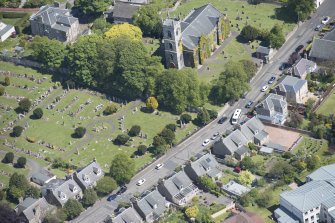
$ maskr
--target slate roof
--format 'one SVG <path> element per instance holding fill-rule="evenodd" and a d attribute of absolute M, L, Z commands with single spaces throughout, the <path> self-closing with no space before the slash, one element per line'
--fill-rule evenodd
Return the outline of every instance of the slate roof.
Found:
<path fill-rule="evenodd" d="M 234 152 L 237 154 L 241 156 L 251 151 L 249 149 L 247 146 L 243 145 L 243 146 L 239 148 Z"/>
<path fill-rule="evenodd" d="M 237 129 L 234 131 L 225 138 L 222 139 L 222 144 L 224 144 L 232 154 L 239 148 L 246 144 L 247 144 L 248 140 L 242 133 L 240 130 Z"/>
<path fill-rule="evenodd" d="M 306 177 L 309 178 L 311 180 L 315 181 L 324 180 L 335 180 L 335 164 L 331 164 L 331 165 L 324 166 L 315 171 Z"/>
<path fill-rule="evenodd" d="M 257 53 L 266 54 L 264 55 L 269 55 L 270 53 L 270 51 L 271 49 L 267 47 L 261 46 L 259 46 L 256 51 Z"/>
<path fill-rule="evenodd" d="M 100 166 L 97 162 L 93 162 L 87 166 L 83 169 L 75 173 L 82 184 L 87 188 L 93 183 L 91 182 L 95 182 L 102 178 L 104 175 L 104 173 Z"/>
<path fill-rule="evenodd" d="M 198 178 L 207 174 L 211 177 L 215 177 L 221 172 L 218 168 L 219 165 L 214 156 L 208 153 L 207 153 L 195 161 L 191 162 L 190 166 L 196 174 Z"/>
<path fill-rule="evenodd" d="M 247 187 L 237 183 L 234 181 L 232 180 L 230 181 L 226 184 L 222 186 L 222 189 L 228 192 L 238 196 L 242 196 L 244 194 L 248 193 L 251 189 Z"/>
<path fill-rule="evenodd" d="M 329 32 L 325 35 L 323 39 L 326 40 L 335 41 L 335 29 L 333 29 L 333 30 Z"/>
<path fill-rule="evenodd" d="M 240 130 L 245 137 L 249 140 L 251 140 L 256 136 L 259 134 L 261 134 L 265 128 L 265 127 L 261 121 L 256 117 L 253 117 L 243 124 L 240 128 L 241 128 Z"/>
<path fill-rule="evenodd" d="M 270 111 L 274 111 L 278 112 L 285 109 L 282 109 L 286 107 L 287 107 L 287 103 L 284 97 L 283 96 L 271 93 L 266 97 L 266 98 L 260 105 L 265 109 Z"/>
<path fill-rule="evenodd" d="M 23 214 L 27 219 L 29 221 L 35 218 L 34 209 L 38 208 L 37 207 L 41 209 L 42 212 L 45 212 L 51 208 L 51 205 L 48 204 L 44 197 L 43 197 L 39 199 L 35 199 L 31 197 L 29 197 L 25 199 L 21 205 L 20 203 L 17 207 L 18 214 L 24 213 Z"/>
<path fill-rule="evenodd" d="M 276 214 L 274 215 L 280 216 L 277 220 L 279 221 L 277 222 L 284 223 L 299 223 L 299 220 L 294 216 L 290 213 L 284 209 L 280 207 L 281 208 L 277 208 L 274 213 Z"/>
<path fill-rule="evenodd" d="M 332 197 L 322 202 L 323 205 L 328 209 L 333 208 L 331 207 L 335 207 L 335 196 Z"/>
<path fill-rule="evenodd" d="M 38 21 L 46 25 L 50 26 L 56 30 L 65 31 L 69 30 L 72 24 L 78 22 L 78 18 L 76 18 L 70 15 L 70 10 L 66 9 L 63 9 L 55 7 L 48 5 L 44 6 L 42 6 L 38 12 L 30 17 L 30 20 Z"/>
<path fill-rule="evenodd" d="M 303 213 L 316 207 L 320 206 L 322 202 L 326 201 L 329 197 L 331 197 L 335 196 L 335 190 L 334 186 L 325 181 L 312 181 L 291 191 L 288 191 L 284 192 L 280 195 L 282 199 L 286 200 L 288 202 Z"/>
<path fill-rule="evenodd" d="M 309 73 L 314 71 L 314 67 L 317 65 L 312 61 L 308 60 L 304 58 L 301 58 L 294 66 L 294 75 L 301 77 L 302 76 L 306 73 Z"/>
<path fill-rule="evenodd" d="M 154 190 L 137 202 L 137 205 L 141 212 L 146 216 L 151 215 L 149 214 L 153 213 L 154 219 L 158 219 L 165 211 L 167 209 L 167 205 L 168 203 L 164 197 L 156 190 Z"/>
<path fill-rule="evenodd" d="M 138 214 L 134 209 L 135 208 L 130 207 L 128 208 L 114 218 L 112 220 L 113 223 L 139 223 L 143 222 L 141 218 Z"/>
<path fill-rule="evenodd" d="M 131 4 L 123 2 L 116 1 L 114 6 L 113 13 L 113 17 L 116 18 L 132 19 L 132 17 L 136 11 L 140 6 L 135 4 Z"/>
<path fill-rule="evenodd" d="M 260 152 L 268 154 L 272 154 L 273 152 L 273 148 L 262 146 L 260 150 Z"/>
<path fill-rule="evenodd" d="M 299 78 L 287 75 L 279 84 L 278 87 L 279 87 L 281 91 L 286 92 L 293 92 L 295 93 L 299 91 L 307 82 L 306 80 L 299 79 Z"/>
<path fill-rule="evenodd" d="M 310 52 L 309 56 L 313 58 L 316 58 L 324 60 L 334 60 L 335 58 L 335 39 L 334 41 L 325 39 L 314 39 L 313 42 L 312 48 Z M 335 34 L 331 34 L 331 35 L 335 35 Z M 333 37 L 328 37 L 331 38 Z"/>
<path fill-rule="evenodd" d="M 241 212 L 223 221 L 222 223 L 264 223 L 264 221 L 261 217 L 254 213 L 246 212 Z"/>
<path fill-rule="evenodd" d="M 74 197 L 82 191 L 78 184 L 72 179 L 69 179 L 54 189 L 52 192 L 55 198 L 63 205 L 67 202 L 67 200 Z"/>
<path fill-rule="evenodd" d="M 207 4 L 203 6 L 195 9 L 191 11 L 181 23 L 182 33 L 182 37 L 183 45 L 187 48 L 191 50 L 196 48 L 202 35 L 208 35 L 216 26 L 220 17 L 224 15 L 211 4 Z"/>
<path fill-rule="evenodd" d="M 1 22 L 0 23 L 0 36 L 3 36 L 5 34 L 15 26 L 5 24 Z"/>

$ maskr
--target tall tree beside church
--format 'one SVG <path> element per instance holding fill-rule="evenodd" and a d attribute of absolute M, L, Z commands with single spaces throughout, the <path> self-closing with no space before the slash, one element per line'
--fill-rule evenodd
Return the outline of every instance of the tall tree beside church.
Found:
<path fill-rule="evenodd" d="M 106 11 L 107 7 L 112 4 L 112 0 L 75 0 L 75 6 L 80 8 L 84 14 L 100 14 L 105 11 Z"/>
<path fill-rule="evenodd" d="M 120 37 L 125 38 L 129 38 L 134 41 L 141 41 L 142 39 L 142 32 L 140 28 L 131 24 L 125 23 L 123 24 L 121 24 L 113 25 L 105 34 L 106 37 L 112 39 L 118 38 Z"/>
<path fill-rule="evenodd" d="M 133 22 L 136 26 L 140 27 L 144 35 L 147 36 L 151 37 L 158 38 L 161 36 L 162 32 L 162 24 L 161 19 L 159 15 L 159 10 L 157 6 L 153 5 L 145 5 L 147 6 L 143 6 L 134 14 L 133 18 Z"/>

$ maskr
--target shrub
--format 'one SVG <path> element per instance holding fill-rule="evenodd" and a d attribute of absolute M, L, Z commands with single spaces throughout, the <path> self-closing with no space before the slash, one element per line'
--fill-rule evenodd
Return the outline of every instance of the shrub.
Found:
<path fill-rule="evenodd" d="M 218 112 L 211 110 L 207 110 L 209 115 L 210 119 L 214 120 L 215 119 L 218 117 Z"/>
<path fill-rule="evenodd" d="M 144 155 L 146 153 L 147 149 L 148 148 L 144 145 L 139 145 L 137 150 L 137 154 L 140 155 Z"/>
<path fill-rule="evenodd" d="M 15 126 L 13 129 L 12 135 L 13 137 L 17 137 L 21 136 L 22 133 L 24 129 L 22 126 Z"/>
<path fill-rule="evenodd" d="M 17 161 L 16 166 L 19 168 L 25 168 L 25 166 L 27 162 L 26 158 L 24 157 L 19 157 Z"/>
<path fill-rule="evenodd" d="M 115 144 L 119 145 L 123 145 L 127 143 L 129 141 L 130 137 L 128 135 L 124 134 L 119 134 L 114 141 Z"/>
<path fill-rule="evenodd" d="M 31 143 L 35 143 L 36 141 L 36 139 L 32 137 L 28 137 L 27 135 L 26 140 Z"/>
<path fill-rule="evenodd" d="M 13 163 L 14 158 L 14 154 L 11 152 L 9 152 L 5 154 L 5 156 L 2 161 L 4 163 Z"/>
<path fill-rule="evenodd" d="M 146 104 L 147 108 L 154 110 L 158 108 L 158 102 L 156 98 L 154 97 L 150 97 L 146 100 Z"/>
<path fill-rule="evenodd" d="M 5 91 L 5 87 L 1 85 L 0 86 L 0 96 L 4 95 Z"/>
<path fill-rule="evenodd" d="M 169 124 L 164 127 L 168 129 L 169 129 L 174 132 L 176 131 L 177 127 L 175 124 Z"/>
<path fill-rule="evenodd" d="M 141 131 L 141 127 L 138 125 L 133 125 L 129 131 L 128 133 L 130 137 L 131 136 L 134 137 L 139 135 L 140 131 Z"/>
<path fill-rule="evenodd" d="M 23 98 L 19 103 L 19 109 L 24 112 L 28 112 L 31 106 L 31 101 L 27 98 Z"/>
<path fill-rule="evenodd" d="M 77 200 L 71 199 L 70 199 L 65 203 L 64 208 L 63 208 L 68 220 L 71 220 L 75 218 L 80 215 L 80 213 L 84 210 L 81 203 L 80 204 Z"/>
<path fill-rule="evenodd" d="M 79 138 L 81 138 L 85 135 L 86 131 L 86 128 L 82 127 L 77 127 L 75 130 L 75 136 Z"/>
<path fill-rule="evenodd" d="M 43 114 L 43 110 L 40 108 L 36 108 L 33 112 L 34 117 L 37 119 L 38 119 L 42 118 Z"/>
<path fill-rule="evenodd" d="M 104 114 L 105 116 L 113 114 L 117 112 L 118 108 L 118 107 L 117 105 L 113 103 L 113 104 L 108 105 L 103 112 L 103 116 Z"/>
<path fill-rule="evenodd" d="M 10 84 L 10 79 L 7 75 L 4 80 L 4 83 L 2 83 L 6 86 L 9 86 Z"/>
<path fill-rule="evenodd" d="M 241 36 L 248 41 L 251 41 L 256 39 L 260 37 L 261 33 L 261 31 L 257 28 L 250 25 L 245 25 L 247 26 L 244 26 L 241 32 Z"/>
<path fill-rule="evenodd" d="M 180 119 L 182 122 L 187 124 L 188 123 L 192 121 L 192 116 L 188 114 L 182 114 L 180 117 Z"/>

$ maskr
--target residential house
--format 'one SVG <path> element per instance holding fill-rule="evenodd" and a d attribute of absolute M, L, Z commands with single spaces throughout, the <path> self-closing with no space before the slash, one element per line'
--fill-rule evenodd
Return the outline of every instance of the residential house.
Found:
<path fill-rule="evenodd" d="M 309 58 L 317 62 L 331 60 L 335 60 L 335 29 L 331 31 L 321 39 L 317 38 L 314 39 L 312 45 L 312 49 L 311 49 L 309 54 Z"/>
<path fill-rule="evenodd" d="M 314 181 L 319 181 L 321 180 L 330 181 L 335 179 L 335 164 L 331 164 L 331 165 L 324 166 L 315 171 L 307 176 L 306 179 L 307 182 Z"/>
<path fill-rule="evenodd" d="M 283 96 L 270 93 L 267 96 L 261 103 L 257 105 L 255 109 L 256 115 L 256 117 L 265 122 L 268 122 L 274 124 L 280 124 L 280 125 L 284 124 L 288 115 L 288 112 L 287 103 L 284 97 Z"/>
<path fill-rule="evenodd" d="M 265 222 L 260 216 L 255 213 L 247 212 L 241 212 L 237 214 L 236 214 L 231 217 L 230 217 L 222 222 L 223 223 L 265 223 Z"/>
<path fill-rule="evenodd" d="M 98 180 L 102 178 L 104 176 L 104 172 L 103 171 L 98 163 L 94 161 L 95 162 L 93 162 L 81 170 L 78 171 L 73 174 L 73 178 L 76 182 L 82 189 L 83 190 L 90 188 L 92 188 L 96 186 Z"/>
<path fill-rule="evenodd" d="M 158 185 L 158 190 L 167 200 L 176 204 L 177 205 L 182 206 L 189 202 L 196 195 L 198 191 L 198 189 L 189 178 L 184 171 L 180 171 L 169 178 L 165 180 L 160 181 Z"/>
<path fill-rule="evenodd" d="M 46 183 L 46 188 L 45 197 L 49 203 L 58 206 L 63 207 L 68 200 L 71 199 L 75 199 L 77 200 L 82 199 L 83 195 L 82 190 L 78 184 L 77 184 L 72 178 L 65 181 L 50 181 L 47 185 Z"/>
<path fill-rule="evenodd" d="M 206 59 L 210 56 L 211 52 L 215 50 L 230 33 L 229 29 L 230 25 L 227 17 L 218 10 L 212 4 L 206 4 L 206 5 L 193 9 L 183 20 L 167 18 L 163 23 L 163 45 L 165 53 L 165 64 L 167 68 L 175 68 L 180 69 L 184 67 L 196 67 L 200 64 L 203 64 Z"/>
<path fill-rule="evenodd" d="M 244 195 L 249 192 L 250 192 L 251 189 L 247 187 L 237 183 L 235 181 L 231 180 L 226 184 L 221 187 L 224 191 L 233 196 L 240 197 Z"/>
<path fill-rule="evenodd" d="M 256 117 L 253 117 L 243 124 L 244 125 L 239 126 L 239 129 L 246 138 L 247 140 L 252 142 L 257 145 L 263 145 L 263 144 L 268 142 L 269 140 L 269 136 L 267 132 L 265 131 L 265 127 L 261 121 Z"/>
<path fill-rule="evenodd" d="M 72 42 L 76 40 L 79 35 L 79 22 L 78 18 L 76 18 L 70 15 L 70 10 L 66 9 L 61 9 L 53 6 L 45 5 L 47 6 L 42 6 L 38 12 L 30 17 L 31 30 L 33 35 L 46 36 L 51 39 L 55 39 L 64 42 Z"/>
<path fill-rule="evenodd" d="M 134 22 L 132 20 L 133 16 L 137 10 L 138 10 L 141 5 L 137 4 L 134 4 L 130 2 L 116 1 L 114 4 L 114 9 L 113 7 L 112 14 L 108 17 L 112 17 L 113 23 L 119 24 L 122 23 L 130 23 Z"/>
<path fill-rule="evenodd" d="M 317 64 L 314 62 L 304 58 L 301 58 L 293 67 L 294 76 L 301 78 L 301 79 L 305 79 L 308 73 L 315 72 L 317 69 Z"/>
<path fill-rule="evenodd" d="M 273 57 L 274 53 L 273 49 L 268 47 L 260 46 L 256 49 L 255 56 L 256 54 L 256 58 L 263 60 L 264 63 L 268 63 L 271 58 Z"/>
<path fill-rule="evenodd" d="M 106 221 L 108 222 L 115 223 L 143 223 L 143 221 L 139 215 L 138 214 L 133 207 L 130 207 L 123 211 L 115 217 L 110 221 Z"/>
<path fill-rule="evenodd" d="M 56 175 L 54 175 L 48 172 L 38 172 L 40 173 L 36 173 L 32 174 L 31 179 L 31 181 L 41 186 L 42 186 L 48 183 L 52 180 L 56 179 Z"/>
<path fill-rule="evenodd" d="M 135 209 L 138 213 L 145 221 L 146 222 L 150 223 L 158 220 L 164 213 L 168 208 L 170 204 L 157 190 L 154 190 L 139 200 L 134 203 L 134 207 Z"/>
<path fill-rule="evenodd" d="M 46 216 L 47 212 L 54 208 L 52 207 L 54 206 L 49 205 L 45 199 L 44 197 L 37 199 L 35 199 L 31 197 L 27 197 L 26 199 L 15 208 L 16 213 L 24 218 L 24 222 L 29 223 L 38 223 L 42 222 L 43 218 Z"/>
<path fill-rule="evenodd" d="M 213 153 L 218 156 L 223 157 L 227 155 L 229 155 L 233 156 L 238 160 L 242 160 L 245 156 L 249 154 L 250 150 L 249 149 L 246 145 L 250 142 L 242 133 L 240 130 L 237 129 L 231 133 L 226 137 L 225 138 L 221 137 L 220 140 L 216 141 L 213 146 Z"/>
<path fill-rule="evenodd" d="M 8 38 L 14 33 L 15 33 L 15 29 L 14 26 L 5 24 L 5 23 L 0 22 L 0 42 L 3 42 Z"/>
<path fill-rule="evenodd" d="M 196 181 L 198 177 L 200 177 L 206 175 L 210 177 L 214 180 L 214 179 L 218 179 L 222 176 L 222 172 L 219 167 L 218 163 L 212 154 L 208 153 L 196 160 L 192 162 L 189 162 L 184 168 L 184 170 L 190 178 L 194 181 Z"/>
<path fill-rule="evenodd" d="M 285 76 L 281 81 L 276 88 L 277 94 L 281 95 L 285 97 L 286 97 L 286 101 L 289 103 L 293 103 L 304 104 L 305 99 L 308 95 L 308 90 L 307 81 L 291 76 Z"/>

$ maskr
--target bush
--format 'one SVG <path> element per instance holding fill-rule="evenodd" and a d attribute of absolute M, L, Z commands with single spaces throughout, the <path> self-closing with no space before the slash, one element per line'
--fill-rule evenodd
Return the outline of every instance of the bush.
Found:
<path fill-rule="evenodd" d="M 144 145 L 139 145 L 137 150 L 137 154 L 140 155 L 140 156 L 145 154 L 147 150 L 147 147 Z"/>
<path fill-rule="evenodd" d="M 75 130 L 75 136 L 79 138 L 81 138 L 85 135 L 86 131 L 86 128 L 82 127 L 77 127 Z"/>
<path fill-rule="evenodd" d="M 3 82 L 4 86 L 9 86 L 10 84 L 10 79 L 7 75 L 4 80 L 4 84 Z"/>
<path fill-rule="evenodd" d="M 17 161 L 16 166 L 19 168 L 25 168 L 25 166 L 27 162 L 26 158 L 24 157 L 19 157 Z"/>
<path fill-rule="evenodd" d="M 244 26 L 241 32 L 241 36 L 246 40 L 248 41 L 252 41 L 260 37 L 261 35 L 261 31 L 257 28 L 250 25 L 245 25 L 247 26 Z"/>
<path fill-rule="evenodd" d="M 118 107 L 117 105 L 113 103 L 113 104 L 108 105 L 103 112 L 103 116 L 104 114 L 105 116 L 113 114 L 117 112 L 118 108 Z"/>
<path fill-rule="evenodd" d="M 127 143 L 129 141 L 130 137 L 128 135 L 124 134 L 119 134 L 114 141 L 115 144 L 119 145 L 123 145 Z"/>
<path fill-rule="evenodd" d="M 4 163 L 13 163 L 14 158 L 14 154 L 11 152 L 10 152 L 6 153 L 6 154 L 2 161 Z"/>
<path fill-rule="evenodd" d="M 129 133 L 128 131 L 129 136 L 133 137 L 138 136 L 141 130 L 141 127 L 138 125 L 133 125 L 129 131 Z"/>
<path fill-rule="evenodd" d="M 5 91 L 5 87 L 1 85 L 0 86 L 0 96 L 4 95 Z"/>
<path fill-rule="evenodd" d="M 182 114 L 180 117 L 180 119 L 182 122 L 187 124 L 188 123 L 192 121 L 192 116 L 188 114 Z"/>
<path fill-rule="evenodd" d="M 210 118 L 212 120 L 216 119 L 218 116 L 218 112 L 211 110 L 207 110 Z"/>
<path fill-rule="evenodd" d="M 13 129 L 13 131 L 11 135 L 14 137 L 18 137 L 21 136 L 22 133 L 24 129 L 22 126 L 15 126 Z"/>
<path fill-rule="evenodd" d="M 19 109 L 24 112 L 28 112 L 31 106 L 31 101 L 27 98 L 23 98 L 19 103 Z"/>
<path fill-rule="evenodd" d="M 152 111 L 158 108 L 159 105 L 157 99 L 154 97 L 149 97 L 148 99 L 147 97 L 146 103 L 146 107 L 152 110 Z"/>
<path fill-rule="evenodd" d="M 174 132 L 176 131 L 177 127 L 175 124 L 169 124 L 164 127 L 168 129 L 169 129 Z"/>
<path fill-rule="evenodd" d="M 81 203 L 80 204 L 77 200 L 71 199 L 69 199 L 65 204 L 63 208 L 64 211 L 67 217 L 67 220 L 71 220 L 75 218 L 80 215 L 80 213 L 84 210 Z"/>
<path fill-rule="evenodd" d="M 36 108 L 33 112 L 34 117 L 37 119 L 38 119 L 42 118 L 43 114 L 43 110 L 40 108 Z"/>

